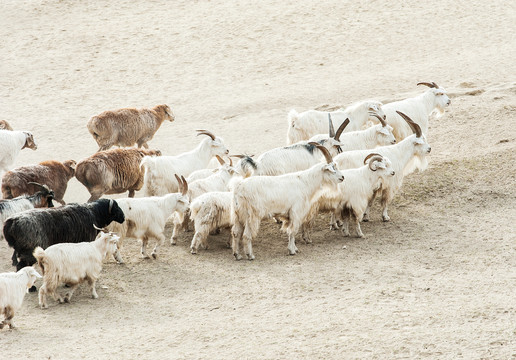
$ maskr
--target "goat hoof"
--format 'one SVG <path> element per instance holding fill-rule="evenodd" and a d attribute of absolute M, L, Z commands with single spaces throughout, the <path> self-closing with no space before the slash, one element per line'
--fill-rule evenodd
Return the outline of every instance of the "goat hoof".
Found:
<path fill-rule="evenodd" d="M 235 259 L 238 261 L 242 259 L 242 256 L 239 254 L 234 254 Z"/>
<path fill-rule="evenodd" d="M 190 249 L 192 250 L 190 251 L 192 255 L 196 255 L 197 253 L 198 252 L 194 249 Z"/>
<path fill-rule="evenodd" d="M 247 255 L 247 259 L 250 261 L 251 261 L 255 259 L 254 255 L 249 256 L 251 255 Z"/>
<path fill-rule="evenodd" d="M 157 259 L 157 254 L 156 253 L 152 253 L 151 255 L 153 259 Z"/>
<path fill-rule="evenodd" d="M 389 216 L 384 216 L 383 218 L 383 222 L 389 222 L 391 220 Z"/>

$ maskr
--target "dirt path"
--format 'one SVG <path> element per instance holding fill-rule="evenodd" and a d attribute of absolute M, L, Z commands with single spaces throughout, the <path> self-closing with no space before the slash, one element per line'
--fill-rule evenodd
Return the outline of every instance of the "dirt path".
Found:
<path fill-rule="evenodd" d="M 516 359 L 516 230 L 516 91 L 513 37 L 516 9 L 503 2 L 431 2 L 409 6 L 387 2 L 242 2 L 200 2 L 124 1 L 117 2 L 7 1 L 0 5 L 3 62 L 0 66 L 0 118 L 7 119 L 15 128 L 32 130 L 39 144 L 38 152 L 22 151 L 16 166 L 52 159 L 82 159 L 97 150 L 84 125 L 90 116 L 111 108 L 170 103 L 178 120 L 161 128 L 150 144 L 170 155 L 192 148 L 197 141 L 193 129 L 207 128 L 224 137 L 231 151 L 257 153 L 284 144 L 288 109 L 302 110 L 323 105 L 334 107 L 371 97 L 387 102 L 421 93 L 418 81 L 435 81 L 449 90 L 453 104 L 443 117 L 431 120 L 429 139 L 432 149 L 428 171 L 410 175 L 390 208 L 391 223 L 381 223 L 380 208 L 374 207 L 371 222 L 362 224 L 366 239 L 345 238 L 329 230 L 327 216 L 318 217 L 311 246 L 299 242 L 300 254 L 288 257 L 286 237 L 273 222 L 264 221 L 254 247 L 256 260 L 236 262 L 225 245 L 229 232 L 210 237 L 211 248 L 193 257 L 187 249 L 193 233 L 182 234 L 176 247 L 166 245 L 157 261 L 139 259 L 138 243 L 128 240 L 123 250 L 127 265 L 106 262 L 98 287 L 99 299 L 93 301 L 81 287 L 70 305 L 52 304 L 48 310 L 39 310 L 36 294 L 28 294 L 16 318 L 19 330 L 0 332 L 0 358 L 25 359 L 132 359 L 136 358 L 229 359 L 342 359 L 369 358 Z M 66 201 L 85 201 L 89 195 L 76 180 L 71 180 Z M 0 243 L 0 271 L 10 271 L 10 248 Z"/>

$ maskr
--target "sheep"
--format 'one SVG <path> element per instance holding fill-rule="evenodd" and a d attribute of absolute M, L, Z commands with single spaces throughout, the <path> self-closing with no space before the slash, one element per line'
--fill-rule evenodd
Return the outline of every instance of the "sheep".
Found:
<path fill-rule="evenodd" d="M 83 204 L 69 204 L 56 208 L 28 210 L 11 216 L 5 221 L 3 232 L 8 245 L 16 251 L 18 257 L 16 265 L 17 269 L 34 264 L 36 260 L 32 255 L 35 248 L 39 246 L 44 249 L 54 244 L 67 242 L 71 243 L 90 242 L 95 239 L 97 232 L 92 226 L 105 227 L 113 221 L 121 223 L 125 220 L 124 214 L 114 199 L 100 199 L 94 202 Z"/>
<path fill-rule="evenodd" d="M 102 263 L 103 259 L 110 255 L 113 255 L 117 248 L 117 243 L 120 237 L 113 233 L 107 233 L 98 228 L 95 230 L 101 230 L 94 241 L 90 242 L 68 243 L 62 243 L 51 245 L 45 250 L 38 246 L 34 250 L 33 255 L 42 270 L 43 278 L 43 284 L 40 288 L 38 296 L 39 300 L 39 304 L 42 309 L 48 308 L 46 300 L 46 294 L 51 295 L 54 299 L 60 303 L 69 303 L 74 292 L 80 283 L 87 281 L 90 286 L 92 299 L 97 299 L 98 295 L 95 288 L 96 282 L 102 269 Z M 60 284 L 65 284 L 70 287 L 64 298 L 55 291 Z"/>
<path fill-rule="evenodd" d="M 360 222 L 365 211 L 374 193 L 386 180 L 395 175 L 395 172 L 389 159 L 372 153 L 365 158 L 364 162 L 371 158 L 368 164 L 358 168 L 340 170 L 346 180 L 345 183 L 339 183 L 337 191 L 332 191 L 326 190 L 321 195 L 313 204 L 309 215 L 303 225 L 303 237 L 306 242 L 311 243 L 307 229 L 318 212 L 332 212 L 333 217 L 344 220 L 344 225 L 341 230 L 344 236 L 350 236 L 348 226 L 349 218 L 353 217 L 357 236 L 362 238 L 364 235 L 360 227 Z"/>
<path fill-rule="evenodd" d="M 393 127 L 393 133 L 397 141 L 399 141 L 412 134 L 412 130 L 403 119 L 397 114 L 397 110 L 401 111 L 411 118 L 421 129 L 422 133 L 426 136 L 428 131 L 429 117 L 433 112 L 439 116 L 443 114 L 446 107 L 450 105 L 451 101 L 446 93 L 446 90 L 440 87 L 434 82 L 430 83 L 422 82 L 416 85 L 424 85 L 430 87 L 425 92 L 415 97 L 393 102 L 383 105 L 383 109 L 386 115 L 386 122 Z"/>
<path fill-rule="evenodd" d="M 375 148 L 374 152 L 382 156 L 389 158 L 396 175 L 384 182 L 380 190 L 382 195 L 381 201 L 382 207 L 382 215 L 383 221 L 390 221 L 388 214 L 388 206 L 397 192 L 401 187 L 404 177 L 412 172 L 417 168 L 421 171 L 425 171 L 427 164 L 426 156 L 430 153 L 431 148 L 426 139 L 419 126 L 403 113 L 399 112 L 400 116 L 404 118 L 413 130 L 414 134 L 393 145 L 386 146 Z M 335 161 L 339 167 L 343 169 L 356 168 L 362 166 L 363 159 L 372 151 L 368 150 L 357 150 L 353 151 L 344 152 L 335 157 Z M 363 221 L 369 221 L 369 206 L 364 213 Z M 370 205 L 373 200 L 375 196 L 373 196 Z"/>
<path fill-rule="evenodd" d="M 222 192 L 216 191 L 206 193 L 199 196 L 192 201 L 190 205 L 190 217 L 194 223 L 195 231 L 190 248 L 192 254 L 197 254 L 200 244 L 206 249 L 208 248 L 207 238 L 210 233 L 219 229 L 232 226 L 231 217 L 231 208 L 232 192 Z"/>
<path fill-rule="evenodd" d="M 9 123 L 5 120 L 0 120 L 0 130 L 6 130 L 13 131 L 13 129 Z"/>
<path fill-rule="evenodd" d="M 303 140 L 308 140 L 313 136 L 319 134 L 324 133 L 326 128 L 326 119 L 329 113 L 339 126 L 344 122 L 346 118 L 350 118 L 351 122 L 346 131 L 354 131 L 361 130 L 366 124 L 370 116 L 377 115 L 385 119 L 385 115 L 382 109 L 382 103 L 374 100 L 366 100 L 351 105 L 344 109 L 331 112 L 327 112 L 315 110 L 309 110 L 298 114 L 295 110 L 291 110 L 288 115 L 287 145 L 293 144 Z"/>
<path fill-rule="evenodd" d="M 16 158 L 21 150 L 25 148 L 29 148 L 33 150 L 37 150 L 37 146 L 34 140 L 32 133 L 26 131 L 22 131 L 0 130 L 0 176 L 2 176 L 4 172 L 10 170 L 15 161 Z"/>
<path fill-rule="evenodd" d="M 18 272 L 0 273 L 0 314 L 4 316 L 4 320 L 0 324 L 0 329 L 3 329 L 6 325 L 13 329 L 16 327 L 12 320 L 15 314 L 21 307 L 27 290 L 33 286 L 36 279 L 43 277 L 32 267 L 28 266 L 21 269 Z"/>
<path fill-rule="evenodd" d="M 295 244 L 295 237 L 310 209 L 310 204 L 316 199 L 319 192 L 326 187 L 334 187 L 345 179 L 337 168 L 328 150 L 323 146 L 317 143 L 310 143 L 322 151 L 326 159 L 326 163 L 319 163 L 306 170 L 278 176 L 255 176 L 244 179 L 234 186 L 232 201 L 232 244 L 233 254 L 237 260 L 241 260 L 240 245 L 243 244 L 248 260 L 255 259 L 252 249 L 252 239 L 257 235 L 261 220 L 265 217 L 270 215 L 282 217 L 283 221 L 282 230 L 286 231 L 289 239 L 288 250 L 290 255 L 295 255 L 298 250 Z"/>
<path fill-rule="evenodd" d="M 76 161 L 72 160 L 68 160 L 61 162 L 53 160 L 40 162 L 38 165 L 23 166 L 9 171 L 3 176 L 1 189 L 4 199 L 10 199 L 25 194 L 33 194 L 38 191 L 38 184 L 44 184 L 51 188 L 54 192 L 54 200 L 64 205 L 66 204 L 63 199 L 64 195 L 66 191 L 68 182 L 75 174 Z"/>
<path fill-rule="evenodd" d="M 371 149 L 380 146 L 397 143 L 392 132 L 392 127 L 386 123 L 383 118 L 375 114 L 373 116 L 377 117 L 380 122 L 381 123 L 365 129 L 356 131 L 342 133 L 338 136 L 335 136 L 335 139 L 341 142 L 341 151 L 345 151 L 365 149 Z M 315 142 L 319 141 L 327 135 L 323 134 L 319 134 L 312 137 L 309 141 L 313 141 Z"/>
<path fill-rule="evenodd" d="M 142 159 L 140 166 L 145 170 L 143 191 L 145 196 L 159 196 L 178 191 L 178 184 L 173 174 L 179 174 L 187 178 L 192 172 L 206 167 L 211 159 L 216 155 L 223 156 L 229 154 L 229 150 L 225 146 L 223 139 L 206 130 L 198 130 L 198 135 L 206 135 L 209 137 L 202 140 L 197 147 L 190 151 L 176 156 L 161 156 L 160 158 L 147 156 Z"/>
<path fill-rule="evenodd" d="M 112 111 L 106 111 L 98 115 L 92 117 L 87 124 L 87 128 L 99 146 L 98 151 L 102 151 L 107 150 L 113 146 L 128 147 L 132 146 L 136 143 L 138 148 L 149 148 L 147 142 L 150 141 L 165 119 L 174 122 L 175 117 L 168 105 L 158 105 L 151 109 L 147 108 L 138 109 L 132 108 L 125 108 Z"/>
<path fill-rule="evenodd" d="M 125 148 L 121 149 L 114 149 L 98 152 L 91 156 L 79 162 L 76 167 L 75 176 L 88 190 L 91 195 L 87 202 L 98 200 L 104 194 L 114 194 L 121 193 L 128 191 L 128 197 L 134 197 L 135 191 L 141 190 L 143 183 L 143 173 L 140 167 L 140 163 L 143 158 L 147 156 L 161 156 L 161 151 L 135 148 Z"/>
<path fill-rule="evenodd" d="M 118 247 L 120 249 L 122 245 L 122 240 L 128 237 L 133 237 L 141 240 L 141 254 L 143 258 L 149 258 L 146 252 L 146 248 L 149 238 L 157 238 L 157 243 L 151 255 L 155 260 L 157 257 L 157 252 L 165 239 L 164 232 L 167 219 L 175 212 L 182 213 L 188 209 L 189 203 L 187 194 L 188 188 L 188 184 L 184 177 L 177 178 L 182 193 L 175 193 L 167 194 L 161 197 L 128 198 L 122 199 L 117 199 L 118 204 L 125 214 L 126 222 L 119 224 L 114 222 L 107 227 L 108 230 L 119 233 L 121 237 Z M 115 255 L 115 259 L 120 263 L 124 263 L 118 249 Z"/>
<path fill-rule="evenodd" d="M 275 176 L 307 169 L 321 161 L 321 154 L 315 150 L 316 147 L 307 141 L 300 141 L 298 143 L 284 147 L 274 148 L 263 153 L 255 160 L 248 156 L 243 156 L 238 165 L 238 172 L 244 176 L 255 175 L 260 175 Z M 339 140 L 339 136 L 349 123 L 349 119 L 343 122 L 336 133 L 333 127 L 331 116 L 328 116 L 329 130 L 328 135 L 322 137 L 316 142 L 326 148 L 333 157 L 341 151 L 341 147 L 345 145 Z"/>
<path fill-rule="evenodd" d="M 191 201 L 197 197 L 205 193 L 215 191 L 227 191 L 229 182 L 236 173 L 235 169 L 233 168 L 231 158 L 230 160 L 230 164 L 225 163 L 223 159 L 217 155 L 216 156 L 221 165 L 221 166 L 217 172 L 206 178 L 197 180 L 189 184 L 188 199 Z M 171 245 L 175 245 L 181 227 L 187 230 L 190 219 L 189 212 L 184 212 L 180 214 L 175 214 L 173 231 L 171 239 Z"/>

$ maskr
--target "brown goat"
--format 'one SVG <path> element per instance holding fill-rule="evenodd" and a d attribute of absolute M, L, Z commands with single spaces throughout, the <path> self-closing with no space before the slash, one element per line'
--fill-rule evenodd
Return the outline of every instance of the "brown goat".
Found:
<path fill-rule="evenodd" d="M 13 131 L 13 129 L 10 125 L 6 120 L 0 120 L 0 130 L 8 130 Z"/>
<path fill-rule="evenodd" d="M 3 176 L 1 190 L 4 199 L 11 199 L 24 194 L 31 195 L 41 190 L 41 187 L 36 184 L 31 184 L 31 182 L 46 185 L 54 191 L 54 200 L 65 206 L 63 198 L 67 188 L 68 181 L 74 176 L 76 163 L 73 159 L 62 162 L 52 160 L 42 162 L 37 165 L 23 166 L 9 171 Z"/>
<path fill-rule="evenodd" d="M 144 156 L 161 156 L 160 150 L 149 150 L 134 148 L 124 148 L 98 152 L 91 156 L 79 162 L 76 167 L 76 178 L 87 188 L 91 195 L 88 202 L 94 201 L 98 199 L 104 194 L 115 194 L 129 191 L 128 197 L 134 197 L 134 192 L 140 190 L 143 184 L 143 178 L 144 172 L 140 168 L 140 162 Z"/>
<path fill-rule="evenodd" d="M 136 143 L 138 148 L 149 148 L 147 142 L 150 141 L 165 119 L 173 122 L 175 118 L 169 106 L 165 105 L 158 105 L 151 109 L 145 108 L 141 109 L 129 108 L 125 108 L 112 111 L 106 111 L 90 119 L 87 124 L 87 128 L 92 135 L 99 146 L 99 151 L 104 151 L 114 146 L 127 147 L 132 146 Z"/>

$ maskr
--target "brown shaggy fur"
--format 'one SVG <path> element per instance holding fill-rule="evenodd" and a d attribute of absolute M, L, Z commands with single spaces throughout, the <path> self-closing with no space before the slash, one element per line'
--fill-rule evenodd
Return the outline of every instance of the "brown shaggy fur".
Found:
<path fill-rule="evenodd" d="M 174 116 L 168 105 L 158 105 L 151 109 L 145 108 L 141 109 L 129 108 L 125 108 L 112 111 L 106 111 L 90 119 L 87 124 L 87 128 L 92 135 L 99 146 L 99 151 L 107 150 L 113 146 L 127 147 L 132 146 L 136 143 L 138 148 L 144 147 L 148 149 L 147 141 L 150 141 L 163 122 L 165 120 L 174 121 Z"/>
<path fill-rule="evenodd" d="M 13 129 L 10 125 L 6 120 L 0 120 L 0 129 L 13 131 Z"/>
<path fill-rule="evenodd" d="M 37 165 L 23 166 L 9 171 L 3 176 L 1 190 L 4 199 L 11 199 L 26 194 L 31 195 L 41 190 L 41 188 L 32 184 L 27 183 L 34 182 L 47 186 L 54 191 L 56 201 L 64 205 L 65 203 L 63 198 L 67 188 L 68 181 L 74 176 L 76 163 L 73 159 L 62 162 L 52 160 L 42 162 Z"/>
<path fill-rule="evenodd" d="M 104 151 L 99 152 L 83 160 L 77 164 L 75 177 L 87 188 L 91 195 L 89 202 L 97 200 L 104 194 L 115 194 L 129 191 L 128 197 L 134 197 L 134 192 L 140 190 L 143 184 L 143 177 L 144 173 L 140 168 L 140 162 L 144 156 L 161 156 L 160 150 L 149 150 L 134 148 L 123 148 Z"/>

